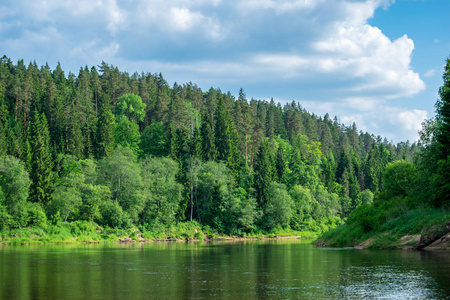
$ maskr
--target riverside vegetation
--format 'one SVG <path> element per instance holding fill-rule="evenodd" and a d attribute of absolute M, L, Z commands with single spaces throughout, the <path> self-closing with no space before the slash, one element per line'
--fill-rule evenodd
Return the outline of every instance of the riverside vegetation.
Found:
<path fill-rule="evenodd" d="M 98 68 L 81 68 L 78 75 L 70 73 L 66 76 L 60 65 L 53 71 L 47 65 L 38 67 L 35 61 L 26 66 L 22 59 L 15 64 L 4 55 L 0 62 L 0 242 L 10 244 L 166 239 L 198 239 L 228 236 L 252 237 L 322 233 L 348 222 L 324 237 L 333 237 L 333 244 L 351 244 L 365 236 L 384 229 L 383 220 L 392 225 L 392 214 L 402 213 L 404 218 L 417 218 L 417 225 L 401 233 L 417 233 L 419 227 L 440 228 L 447 217 L 450 160 L 445 149 L 449 143 L 448 65 L 438 106 L 438 116 L 425 124 L 420 144 L 405 142 L 396 144 L 357 130 L 356 125 L 346 126 L 327 115 L 320 117 L 309 113 L 294 101 L 283 106 L 273 101 L 247 99 L 242 88 L 237 98 L 216 88 L 203 91 L 193 83 L 169 86 L 161 74 L 129 74 L 103 62 Z M 343 237 L 346 230 L 352 232 L 351 238 Z"/>
<path fill-rule="evenodd" d="M 361 205 L 352 212 L 347 219 L 345 225 L 325 233 L 316 243 L 320 245 L 341 246 L 353 246 L 379 248 L 409 248 L 450 249 L 450 99 L 450 61 L 448 58 L 443 77 L 444 84 L 439 91 L 440 97 L 436 104 L 436 116 L 423 124 L 423 129 L 420 133 L 420 147 L 413 162 L 399 161 L 389 163 L 383 172 L 381 192 L 377 194 L 372 205 Z"/>

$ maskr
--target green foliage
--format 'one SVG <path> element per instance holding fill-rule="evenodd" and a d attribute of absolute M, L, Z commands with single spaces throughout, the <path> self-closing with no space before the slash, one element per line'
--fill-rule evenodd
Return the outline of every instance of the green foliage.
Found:
<path fill-rule="evenodd" d="M 25 210 L 19 221 L 22 226 L 29 226 L 42 228 L 46 228 L 47 226 L 47 218 L 44 209 L 40 203 L 32 203 L 28 202 Z"/>
<path fill-rule="evenodd" d="M 252 231 L 256 228 L 256 224 L 257 220 L 261 217 L 262 213 L 258 208 L 256 199 L 247 194 L 244 189 L 239 187 L 240 188 L 235 189 L 233 195 L 233 201 L 229 203 L 233 205 L 230 208 L 231 213 L 229 221 L 230 227 L 237 232 L 247 232 Z"/>
<path fill-rule="evenodd" d="M 196 211 L 201 222 L 219 230 L 223 232 L 232 233 L 240 231 L 248 231 L 253 230 L 257 219 L 260 215 L 256 205 L 256 200 L 249 195 L 243 188 L 236 188 L 235 183 L 230 171 L 225 164 L 210 161 L 200 165 L 195 171 L 196 173 L 194 184 L 195 188 L 194 195 L 197 204 Z"/>
<path fill-rule="evenodd" d="M 436 199 L 433 204 L 437 207 L 441 207 L 450 208 L 450 155 L 448 155 L 446 159 L 442 159 L 438 161 L 438 166 L 437 171 L 432 180 L 433 185 L 436 191 Z"/>
<path fill-rule="evenodd" d="M 215 160 L 217 153 L 214 134 L 214 129 L 213 124 L 211 118 L 209 114 L 204 114 L 202 119 L 201 134 L 202 140 L 204 160 L 206 161 Z"/>
<path fill-rule="evenodd" d="M 269 188 L 271 184 L 274 179 L 275 173 L 274 167 L 272 163 L 273 162 L 273 158 L 269 148 L 269 144 L 268 141 L 263 141 L 260 146 L 256 159 L 255 166 L 255 186 L 258 203 L 262 208 L 268 200 L 269 196 Z"/>
<path fill-rule="evenodd" d="M 100 108 L 99 112 L 99 116 L 97 121 L 96 140 L 96 148 L 95 150 L 97 158 L 102 158 L 111 154 L 114 148 L 115 138 L 115 119 L 113 114 L 111 110 L 107 104 L 103 104 Z"/>
<path fill-rule="evenodd" d="M 439 144 L 440 152 L 440 159 L 446 159 L 450 154 L 450 94 L 450 58 L 447 58 L 446 65 L 444 70 L 443 79 L 443 86 L 440 87 L 439 92 L 440 98 L 436 104 L 437 112 L 437 116 L 438 126 L 436 135 L 437 143 Z"/>
<path fill-rule="evenodd" d="M 145 192 L 148 198 L 145 208 L 142 213 L 140 218 L 140 222 L 147 227 L 151 227 L 153 223 L 160 223 L 164 226 L 168 226 L 176 222 L 176 219 L 182 198 L 182 192 L 183 188 L 181 184 L 176 181 L 176 176 L 179 171 L 178 164 L 169 158 L 165 158 L 148 157 L 142 161 L 143 180 L 146 191 Z"/>
<path fill-rule="evenodd" d="M 128 216 L 124 213 L 122 208 L 118 202 L 114 202 L 106 201 L 108 202 L 103 202 L 100 208 L 101 214 L 100 224 L 114 228 L 129 228 L 131 225 L 131 221 Z"/>
<path fill-rule="evenodd" d="M 82 203 L 81 192 L 78 187 L 80 184 L 80 178 L 75 174 L 72 175 L 60 180 L 56 183 L 55 188 L 53 195 L 53 199 L 49 202 L 49 210 L 52 212 L 56 212 L 60 211 L 62 218 L 66 221 L 70 214 L 78 213 L 78 210 Z"/>
<path fill-rule="evenodd" d="M 146 104 L 142 102 L 141 97 L 132 93 L 128 93 L 123 95 L 117 99 L 117 104 L 115 108 L 115 112 L 117 117 L 119 118 L 123 116 L 127 117 L 130 121 L 137 122 L 143 122 L 145 115 L 145 110 Z"/>
<path fill-rule="evenodd" d="M 11 226 L 13 223 L 13 218 L 8 212 L 6 206 L 3 205 L 1 200 L 2 200 L 3 195 L 0 189 L 0 230 L 8 230 Z"/>
<path fill-rule="evenodd" d="M 115 202 L 114 206 L 109 204 L 105 207 L 110 211 L 116 211 L 117 215 L 121 215 L 121 211 L 117 209 L 117 204 L 124 212 L 123 217 L 127 219 L 125 223 L 130 219 L 134 222 L 138 223 L 139 215 L 144 208 L 147 197 L 144 193 L 144 189 L 140 167 L 134 154 L 131 149 L 124 147 L 118 146 L 110 156 L 102 160 L 99 164 L 99 168 L 98 183 L 106 186 L 110 189 L 112 197 L 112 201 Z"/>
<path fill-rule="evenodd" d="M 53 164 L 50 148 L 50 139 L 47 122 L 45 115 L 34 112 L 34 120 L 31 132 L 33 144 L 32 167 L 31 177 L 32 181 L 31 190 L 31 197 L 33 201 L 45 205 L 51 200 L 51 196 L 53 191 L 54 175 L 52 170 Z"/>
<path fill-rule="evenodd" d="M 8 214 L 14 217 L 18 216 L 26 203 L 29 194 L 29 190 L 31 182 L 23 164 L 19 159 L 9 156 L 0 157 L 0 190 L 2 195 L 0 197 L 0 204 L 2 204 L 6 207 Z"/>
<path fill-rule="evenodd" d="M 168 147 L 167 135 L 162 122 L 153 122 L 151 125 L 146 127 L 143 132 L 141 136 L 140 148 L 141 148 L 144 155 L 152 155 L 160 157 L 161 156 L 166 156 L 168 153 L 167 147 Z"/>
<path fill-rule="evenodd" d="M 292 199 L 287 190 L 285 185 L 274 182 L 272 182 L 269 187 L 267 201 L 264 206 L 264 221 L 263 226 L 267 228 L 286 227 L 288 226 L 293 214 L 294 204 Z"/>
<path fill-rule="evenodd" d="M 92 221 L 100 218 L 100 214 L 99 207 L 101 203 L 110 200 L 111 193 L 108 187 L 94 184 L 96 174 L 96 166 L 93 161 L 88 159 L 84 160 L 79 160 L 72 156 L 66 155 L 60 155 L 58 158 L 58 177 L 55 183 L 55 188 L 52 201 L 48 204 L 48 213 L 54 217 L 58 215 L 62 220 L 67 221 L 70 215 L 72 219 L 82 219 Z"/>
<path fill-rule="evenodd" d="M 318 204 L 314 197 L 309 189 L 305 188 L 300 185 L 295 185 L 290 189 L 289 193 L 294 203 L 294 210 L 293 217 L 291 221 L 291 225 L 294 229 L 298 230 L 302 230 L 306 229 L 305 226 L 308 219 L 312 217 L 313 212 L 317 209 Z"/>
<path fill-rule="evenodd" d="M 367 133 L 358 132 L 355 123 L 348 127 L 327 115 L 323 118 L 309 113 L 294 101 L 283 106 L 275 101 L 247 99 L 242 88 L 237 99 L 215 87 L 206 92 L 191 83 L 170 87 L 161 74 L 129 74 L 103 62 L 98 70 L 81 68 L 79 73 L 66 76 L 59 63 L 53 71 L 46 66 L 39 69 L 33 62 L 27 66 L 21 60 L 16 65 L 4 57 L 0 62 L 0 157 L 8 157 L 11 167 L 0 169 L 0 211 L 3 229 L 18 230 L 30 225 L 50 234 L 39 236 L 43 242 L 60 241 L 73 241 L 73 235 L 79 235 L 79 241 L 95 241 L 129 235 L 134 240 L 141 234 L 131 230 L 137 226 L 150 234 L 192 237 L 204 234 L 215 236 L 220 233 L 261 236 L 264 228 L 274 234 L 294 229 L 320 232 L 338 226 L 358 205 L 372 203 L 373 193 L 379 197 L 373 203 L 389 203 L 390 197 L 408 196 L 402 205 L 412 208 L 431 205 L 442 207 L 448 204 L 448 159 L 445 155 L 448 75 L 444 75 L 444 85 L 437 108 L 439 115 L 424 128 L 423 135 L 428 140 L 419 146 L 405 141 L 395 145 Z M 418 152 L 414 170 L 405 163 L 388 167 L 387 180 L 382 180 L 383 171 L 389 162 L 400 159 L 411 160 Z M 93 232 L 83 227 L 88 223 L 108 227 L 104 232 Z M 31 230 L 15 243 L 31 243 Z M 31 185 L 28 198 L 26 172 L 30 173 Z M 417 173 L 403 181 L 405 173 Z M 388 215 L 379 218 L 390 223 Z M 191 225 L 198 231 L 193 235 Z"/>
<path fill-rule="evenodd" d="M 235 175 L 240 164 L 240 156 L 238 148 L 238 135 L 234 124 L 222 98 L 220 98 L 215 114 L 215 124 L 214 135 L 215 147 L 217 150 L 217 159 L 226 162 L 227 165 Z"/>
<path fill-rule="evenodd" d="M 228 198 L 232 188 L 233 188 L 234 182 L 229 170 L 224 163 L 218 163 L 211 161 L 203 164 L 199 167 L 198 174 L 198 182 L 194 183 L 198 186 L 196 195 L 198 216 L 200 221 L 213 227 L 220 225 L 221 221 L 220 217 L 223 216 L 222 214 L 225 210 L 224 203 Z M 213 222 L 216 216 L 220 218 Z"/>
<path fill-rule="evenodd" d="M 399 196 L 407 196 L 408 193 L 413 183 L 416 170 L 415 166 L 411 163 L 406 161 L 395 161 L 387 165 L 383 173 L 382 179 L 383 193 L 383 197 L 389 198 Z"/>
<path fill-rule="evenodd" d="M 102 217 L 100 209 L 101 205 L 111 200 L 111 192 L 109 187 L 101 185 L 94 185 L 85 183 L 82 187 L 82 201 L 79 214 L 80 214 L 80 219 L 85 220 L 92 222 L 95 220 L 101 220 Z"/>
<path fill-rule="evenodd" d="M 115 132 L 115 143 L 124 147 L 131 149 L 136 156 L 139 156 L 141 152 L 139 145 L 141 141 L 141 136 L 139 130 L 139 126 L 124 116 L 119 116 L 116 121 Z"/>
<path fill-rule="evenodd" d="M 374 196 L 372 192 L 368 189 L 367 189 L 361 192 L 361 204 L 364 205 L 366 204 L 369 205 L 373 203 Z"/>

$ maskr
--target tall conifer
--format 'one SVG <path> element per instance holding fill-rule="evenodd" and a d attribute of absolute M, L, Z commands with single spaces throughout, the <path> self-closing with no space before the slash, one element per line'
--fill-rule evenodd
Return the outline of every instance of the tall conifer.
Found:
<path fill-rule="evenodd" d="M 212 120 L 209 113 L 206 113 L 203 115 L 201 129 L 201 134 L 203 149 L 203 157 L 204 161 L 208 161 L 215 160 L 216 156 L 216 148 L 215 143 L 214 128 L 212 122 Z"/>
<path fill-rule="evenodd" d="M 46 205 L 51 199 L 53 190 L 54 176 L 52 169 L 53 165 L 50 148 L 50 139 L 47 121 L 44 114 L 39 114 L 36 110 L 34 113 L 34 121 L 32 125 L 31 135 L 32 137 L 32 168 L 31 177 L 32 181 L 31 192 L 31 201 Z"/>
<path fill-rule="evenodd" d="M 115 134 L 115 119 L 109 106 L 107 103 L 103 103 L 99 110 L 99 114 L 97 122 L 96 143 L 96 153 L 97 158 L 107 157 L 111 154 L 114 148 Z"/>
<path fill-rule="evenodd" d="M 259 150 L 256 157 L 254 171 L 255 169 L 255 186 L 257 198 L 260 207 L 264 206 L 267 200 L 270 184 L 274 179 L 275 175 L 275 171 L 272 162 L 273 162 L 273 158 L 271 154 L 268 141 L 264 140 L 260 145 Z"/>

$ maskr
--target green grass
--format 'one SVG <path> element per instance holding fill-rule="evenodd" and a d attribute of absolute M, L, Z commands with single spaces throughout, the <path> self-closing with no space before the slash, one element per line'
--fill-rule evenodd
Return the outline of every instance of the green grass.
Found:
<path fill-rule="evenodd" d="M 172 225 L 168 227 L 158 226 L 154 226 L 146 230 L 142 228 L 132 228 L 126 229 L 103 227 L 96 224 L 85 221 L 78 221 L 74 222 L 61 222 L 56 225 L 48 223 L 43 227 L 33 227 L 0 231 L 0 244 L 13 245 L 56 244 L 95 243 L 105 243 L 118 242 L 119 238 L 131 241 L 141 241 L 142 239 L 147 241 L 166 240 L 194 240 L 239 238 L 260 239 L 266 237 L 295 236 L 305 238 L 316 238 L 318 233 L 313 232 L 297 231 L 287 228 L 277 228 L 269 231 L 239 232 L 235 235 L 229 236 L 222 234 L 208 226 L 204 226 L 195 221 L 185 222 Z"/>
<path fill-rule="evenodd" d="M 411 208 L 407 206 L 407 199 L 403 198 L 396 198 L 388 200 L 381 201 L 371 206 L 359 206 L 348 218 L 346 224 L 324 233 L 315 243 L 338 247 L 355 246 L 371 238 L 373 239 L 368 248 L 394 248 L 401 245 L 399 241 L 403 236 L 410 235 L 432 235 L 437 236 L 444 233 L 445 227 L 450 218 L 450 212 L 447 210 L 432 208 Z M 414 242 L 409 244 L 414 246 Z"/>

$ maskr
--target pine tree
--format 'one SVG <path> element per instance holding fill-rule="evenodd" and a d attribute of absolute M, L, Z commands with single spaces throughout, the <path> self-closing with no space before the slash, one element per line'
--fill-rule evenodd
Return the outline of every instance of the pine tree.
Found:
<path fill-rule="evenodd" d="M 167 83 L 163 77 L 160 73 L 157 79 L 157 96 L 154 110 L 153 117 L 156 121 L 160 121 L 164 123 L 166 123 L 168 119 L 168 107 L 170 102 L 170 98 L 169 95 L 170 89 Z"/>
<path fill-rule="evenodd" d="M 173 124 L 177 129 L 180 128 L 187 132 L 189 131 L 188 125 L 190 117 L 189 119 L 188 111 L 186 108 L 186 104 L 178 92 L 176 92 L 177 87 L 176 82 L 173 89 L 173 94 L 170 100 L 169 106 L 169 110 L 168 119 L 169 124 Z"/>

